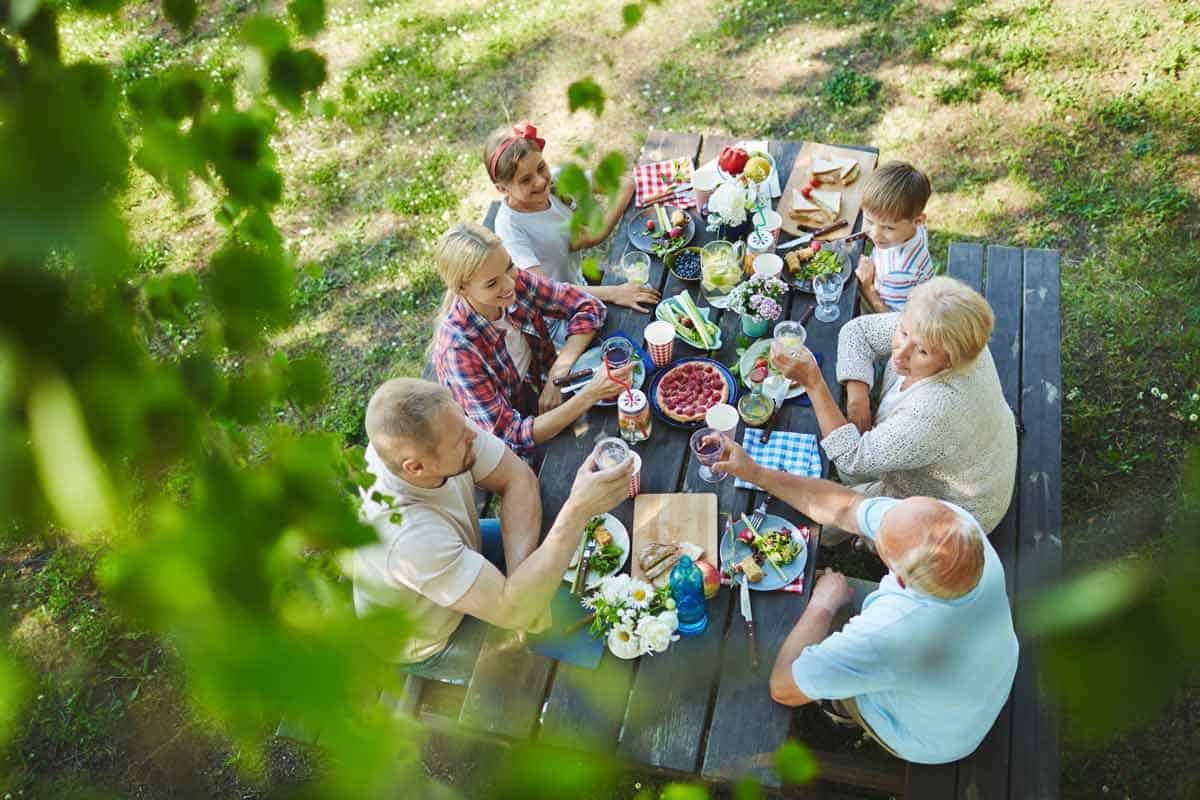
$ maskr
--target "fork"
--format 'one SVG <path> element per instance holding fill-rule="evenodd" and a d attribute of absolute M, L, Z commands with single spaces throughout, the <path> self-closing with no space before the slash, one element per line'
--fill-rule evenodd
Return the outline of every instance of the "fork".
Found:
<path fill-rule="evenodd" d="M 755 530 L 759 530 L 765 519 L 768 502 L 765 498 L 753 512 L 750 519 L 751 525 Z"/>

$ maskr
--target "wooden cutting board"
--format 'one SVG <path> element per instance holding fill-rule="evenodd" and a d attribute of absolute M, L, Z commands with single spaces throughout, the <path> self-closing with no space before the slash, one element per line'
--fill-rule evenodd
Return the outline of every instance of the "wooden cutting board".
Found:
<path fill-rule="evenodd" d="M 717 495 L 712 493 L 673 493 L 669 494 L 640 494 L 635 498 L 632 540 L 631 571 L 633 576 L 644 580 L 645 576 L 638 562 L 637 555 L 646 544 L 653 542 L 692 542 L 705 550 L 704 558 L 714 564 L 718 564 L 718 514 Z"/>
<path fill-rule="evenodd" d="M 851 158 L 859 161 L 859 175 L 851 184 L 844 186 L 838 183 L 822 185 L 823 189 L 842 191 L 840 218 L 847 220 L 848 225 L 823 235 L 819 239 L 830 240 L 842 238 L 850 234 L 855 220 L 859 214 L 864 187 L 867 179 L 877 164 L 878 158 L 876 153 L 856 150 L 818 143 L 805 142 L 798 155 L 776 209 L 783 219 L 782 230 L 791 235 L 796 236 L 834 221 L 823 214 L 806 214 L 802 220 L 796 220 L 791 217 L 794 193 L 802 189 L 812 176 L 811 168 L 814 157 L 831 158 Z"/>

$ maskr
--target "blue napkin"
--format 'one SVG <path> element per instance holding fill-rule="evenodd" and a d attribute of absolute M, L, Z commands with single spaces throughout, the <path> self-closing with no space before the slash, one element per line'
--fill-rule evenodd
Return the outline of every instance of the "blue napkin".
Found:
<path fill-rule="evenodd" d="M 809 477 L 821 477 L 821 461 L 817 437 L 811 434 L 786 431 L 776 431 L 772 433 L 767 444 L 761 444 L 761 430 L 746 428 L 743 446 L 749 456 L 757 463 L 769 469 L 781 470 L 797 475 Z M 738 478 L 735 482 L 735 488 L 759 490 L 758 486 Z"/>
<path fill-rule="evenodd" d="M 572 634 L 565 631 L 591 612 L 581 605 L 578 597 L 572 595 L 567 583 L 562 583 L 552 600 L 552 624 L 550 629 L 540 634 L 529 636 L 528 645 L 530 650 L 550 658 L 590 669 L 596 669 L 601 661 L 605 647 L 603 639 L 593 639 L 589 632 L 590 623 L 577 628 Z"/>

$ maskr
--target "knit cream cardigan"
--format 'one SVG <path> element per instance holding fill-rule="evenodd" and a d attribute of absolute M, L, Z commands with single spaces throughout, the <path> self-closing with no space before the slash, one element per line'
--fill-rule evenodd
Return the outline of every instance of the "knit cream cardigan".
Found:
<path fill-rule="evenodd" d="M 847 485 L 878 481 L 867 493 L 901 498 L 922 495 L 950 501 L 970 511 L 988 534 L 998 525 L 1010 504 L 1015 481 L 1017 443 L 1014 417 L 1003 395 L 994 361 L 986 347 L 971 363 L 916 381 L 884 422 L 861 435 L 852 423 L 843 425 L 824 438 L 821 445 Z M 891 355 L 891 343 L 900 313 L 863 315 L 846 324 L 839 336 L 837 375 L 838 381 L 858 380 L 872 386 L 875 361 Z M 896 373 L 889 357 L 881 388 L 884 393 L 903 377 Z"/>

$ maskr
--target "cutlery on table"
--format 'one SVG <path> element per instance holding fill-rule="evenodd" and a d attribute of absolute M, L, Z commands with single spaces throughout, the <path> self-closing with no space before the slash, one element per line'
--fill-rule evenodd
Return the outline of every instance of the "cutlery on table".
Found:
<path fill-rule="evenodd" d="M 676 196 L 692 190 L 692 185 L 690 182 L 675 185 L 660 193 L 651 197 L 647 198 L 637 205 L 637 208 L 641 209 L 668 199 L 672 199 Z"/>
<path fill-rule="evenodd" d="M 596 549 L 596 542 L 594 538 L 588 538 L 586 545 L 584 545 L 577 569 L 576 575 L 572 585 L 572 594 L 577 596 L 581 594 L 586 584 L 586 576 L 590 560 Z"/>
<path fill-rule="evenodd" d="M 757 671 L 759 667 L 758 651 L 755 633 L 755 629 L 750 600 L 750 591 L 748 582 L 743 574 L 741 579 L 740 590 L 740 608 L 745 624 L 750 652 L 751 666 L 752 671 Z"/>
<path fill-rule="evenodd" d="M 762 427 L 760 438 L 760 444 L 768 444 L 774 423 L 781 410 L 780 406 L 776 405 L 774 410 Z"/>
<path fill-rule="evenodd" d="M 768 501 L 764 498 L 753 512 L 750 519 L 750 527 L 755 531 L 760 529 L 765 520 Z"/>
<path fill-rule="evenodd" d="M 845 219 L 840 219 L 829 225 L 824 226 L 810 233 L 807 233 L 776 247 L 776 252 L 807 244 L 815 238 L 836 230 L 849 224 Z"/>
<path fill-rule="evenodd" d="M 557 387 L 561 387 L 592 377 L 594 371 L 590 368 L 585 368 L 561 377 L 553 379 L 552 383 Z M 578 387 L 570 387 L 573 389 Z"/>

